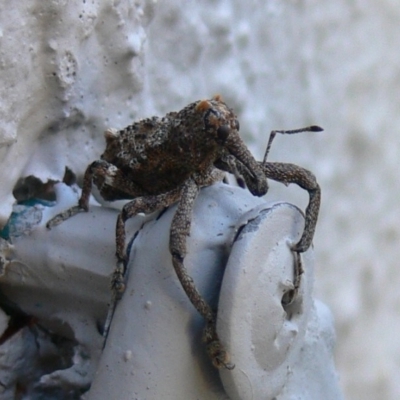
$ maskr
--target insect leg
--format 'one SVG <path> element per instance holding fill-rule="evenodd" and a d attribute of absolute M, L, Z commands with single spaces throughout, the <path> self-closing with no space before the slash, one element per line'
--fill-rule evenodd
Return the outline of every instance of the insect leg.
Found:
<path fill-rule="evenodd" d="M 127 268 L 127 256 L 125 248 L 125 241 L 126 237 L 125 226 L 125 222 L 130 218 L 140 213 L 148 214 L 162 208 L 167 207 L 177 201 L 180 196 L 180 190 L 178 189 L 159 195 L 154 195 L 137 197 L 125 205 L 118 216 L 116 226 L 116 251 L 117 263 L 113 273 L 111 281 L 112 297 L 102 335 L 106 338 L 108 334 L 115 309 L 118 302 L 124 293 Z"/>
<path fill-rule="evenodd" d="M 125 246 L 125 239 L 126 235 L 125 228 L 125 222 L 130 218 L 140 213 L 148 214 L 163 208 L 169 206 L 179 200 L 181 189 L 176 189 L 169 192 L 158 195 L 141 196 L 134 199 L 125 205 L 118 216 L 116 226 L 116 247 L 117 267 L 114 272 L 112 280 L 112 289 L 118 299 L 125 289 L 125 277 L 127 257 Z"/>
<path fill-rule="evenodd" d="M 321 199 L 321 191 L 314 175 L 309 171 L 296 165 L 287 163 L 267 162 L 261 164 L 266 177 L 285 184 L 295 183 L 309 193 L 309 203 L 305 212 L 305 227 L 301 239 L 297 244 L 293 246 L 292 250 L 301 253 L 307 251 L 312 242 L 318 217 Z"/>
<path fill-rule="evenodd" d="M 170 240 L 170 249 L 173 265 L 179 280 L 186 294 L 196 309 L 203 317 L 206 321 L 206 326 L 203 336 L 203 340 L 207 347 L 207 352 L 211 359 L 214 366 L 218 368 L 224 367 L 231 369 L 235 366 L 229 362 L 229 356 L 219 339 L 216 330 L 216 315 L 209 305 L 200 294 L 188 272 L 184 264 L 184 260 L 186 253 L 186 237 L 190 234 L 190 230 L 193 206 L 199 190 L 198 186 L 193 179 L 188 179 L 183 187 L 181 199 L 171 225 Z"/>
<path fill-rule="evenodd" d="M 268 186 L 264 175 L 262 169 L 251 153 L 246 146 L 242 139 L 237 135 L 232 132 L 227 138 L 225 142 L 225 147 L 228 153 L 234 157 L 237 161 L 237 164 L 240 163 L 247 169 L 247 174 L 251 176 L 253 181 L 252 187 L 247 186 L 252 194 L 257 196 L 261 196 L 267 193 L 268 189 Z M 230 161 L 226 158 L 225 160 L 221 160 L 222 163 L 224 163 L 228 160 L 227 167 L 230 168 L 233 166 L 229 166 Z M 233 171 L 234 175 L 236 173 Z"/>
<path fill-rule="evenodd" d="M 58 214 L 46 223 L 46 227 L 50 229 L 64 221 L 83 211 L 88 211 L 88 207 L 90 195 L 92 189 L 92 185 L 93 177 L 97 174 L 103 174 L 109 165 L 106 161 L 98 160 L 90 164 L 85 171 L 82 188 L 82 193 L 77 205 L 70 208 Z"/>

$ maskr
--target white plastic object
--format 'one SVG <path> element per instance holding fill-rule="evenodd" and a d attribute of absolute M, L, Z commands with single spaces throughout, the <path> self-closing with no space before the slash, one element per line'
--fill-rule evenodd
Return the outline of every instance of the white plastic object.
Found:
<path fill-rule="evenodd" d="M 239 221 L 239 225 L 244 225 L 235 241 L 226 268 L 220 294 L 218 318 L 218 331 L 222 341 L 231 351 L 232 362 L 236 363 L 236 368 L 231 371 L 222 368 L 220 372 L 224 387 L 232 400 L 259 399 L 272 399 L 280 393 L 299 355 L 306 330 L 312 302 L 312 287 L 313 263 L 312 250 L 300 255 L 305 271 L 301 277 L 301 284 L 298 292 L 291 304 L 285 306 L 283 299 L 293 288 L 295 264 L 299 259 L 289 248 L 300 239 L 304 225 L 304 220 L 298 209 L 293 206 L 282 203 L 269 208 L 265 205 L 257 207 L 242 217 L 243 222 Z"/>
<path fill-rule="evenodd" d="M 111 398 L 158 399 L 172 400 L 194 398 L 207 400 L 248 399 L 266 399 L 289 400 L 295 396 L 304 400 L 324 399 L 331 400 L 341 399 L 332 358 L 334 335 L 332 318 L 324 307 L 316 307 L 312 295 L 312 250 L 303 257 L 304 274 L 298 299 L 289 307 L 281 305 L 282 294 L 291 287 L 293 279 L 293 256 L 288 247 L 299 238 L 303 228 L 303 217 L 296 207 L 285 203 L 269 204 L 245 190 L 220 183 L 201 190 L 195 204 L 185 264 L 201 293 L 216 308 L 219 303 L 218 331 L 236 366 L 232 372 L 213 368 L 200 339 L 204 323 L 184 293 L 173 269 L 168 246 L 170 225 L 176 207 L 148 216 L 137 216 L 127 222 L 128 241 L 133 239 L 130 256 L 127 289 L 117 307 L 104 351 L 100 329 L 105 318 L 110 297 L 109 282 L 115 262 L 115 222 L 118 211 L 92 206 L 89 213 L 79 214 L 49 231 L 43 225 L 54 214 L 76 202 L 76 194 L 70 198 L 69 189 L 59 184 L 60 203 L 56 208 L 43 211 L 41 226 L 33 226 L 22 236 L 15 238 L 12 248 L 2 248 L 2 257 L 7 260 L 0 282 L 2 294 L 29 315 L 35 316 L 38 325 L 76 342 L 70 368 L 44 372 L 39 381 L 27 382 L 27 386 L 40 391 L 40 387 L 59 387 L 80 391 L 92 385 L 85 398 L 93 400 L 107 400 Z M 14 370 L 7 391 L 12 392 L 12 384 L 40 359 L 41 351 L 33 354 L 19 351 L 26 358 L 23 362 L 25 369 Z M 12 341 L 5 341 L 0 350 L 12 353 Z M 0 377 L 10 370 L 0 365 Z M 28 347 L 20 337 L 18 349 Z M 46 345 L 44 339 L 38 345 Z"/>

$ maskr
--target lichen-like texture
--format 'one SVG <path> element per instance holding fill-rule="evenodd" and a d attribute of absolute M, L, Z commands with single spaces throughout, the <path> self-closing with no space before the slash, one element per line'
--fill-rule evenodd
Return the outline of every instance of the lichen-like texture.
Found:
<path fill-rule="evenodd" d="M 244 139 L 257 159 L 261 158 L 270 129 L 306 126 L 316 120 L 327 132 L 323 135 L 306 135 L 283 139 L 271 152 L 271 160 L 289 161 L 314 171 L 323 190 L 324 196 L 315 243 L 318 296 L 330 305 L 335 315 L 338 335 L 337 362 L 347 398 L 398 400 L 400 392 L 397 374 L 400 344 L 393 333 L 400 330 L 398 312 L 400 277 L 398 270 L 400 227 L 398 160 L 399 102 L 400 82 L 398 76 L 399 6 L 391 0 L 354 2 L 341 0 L 327 3 L 314 0 L 291 1 L 261 0 L 249 3 L 239 0 L 169 1 L 90 1 L 46 2 L 34 0 L 27 2 L 2 1 L 1 5 L 0 58 L 1 83 L 0 90 L 1 150 L 0 194 L 2 223 L 8 218 L 13 200 L 12 189 L 19 178 L 32 174 L 43 179 L 61 179 L 67 164 L 82 177 L 88 159 L 95 159 L 103 150 L 103 131 L 110 126 L 121 128 L 138 119 L 150 115 L 162 115 L 192 100 L 220 93 L 239 115 Z M 304 207 L 305 201 L 302 191 L 271 184 L 269 199 L 290 199 Z"/>

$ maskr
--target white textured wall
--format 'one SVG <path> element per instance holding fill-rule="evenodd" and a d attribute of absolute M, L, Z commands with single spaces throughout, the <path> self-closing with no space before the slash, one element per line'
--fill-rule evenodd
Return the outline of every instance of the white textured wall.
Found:
<path fill-rule="evenodd" d="M 325 128 L 325 133 L 276 138 L 270 159 L 294 162 L 314 171 L 322 187 L 323 204 L 315 241 L 318 296 L 330 305 L 336 317 L 338 334 L 337 363 L 348 399 L 398 399 L 400 395 L 398 375 L 400 352 L 399 332 L 400 276 L 397 267 L 400 232 L 399 223 L 398 132 L 400 125 L 400 76 L 399 71 L 400 9 L 396 1 L 376 0 L 323 2 L 314 0 L 200 1 L 73 1 L 44 2 L 40 0 L 18 3 L 7 0 L 0 5 L 0 145 L 0 189 L 2 222 L 7 218 L 13 199 L 10 192 L 19 177 L 33 174 L 44 180 L 61 178 L 65 164 L 81 174 L 86 164 L 101 153 L 103 145 L 102 132 L 106 126 L 122 127 L 133 119 L 181 108 L 189 102 L 219 92 L 239 114 L 244 137 L 256 156 L 261 158 L 270 129 L 294 128 L 316 122 Z M 297 189 L 272 185 L 270 198 L 286 198 L 304 206 L 308 197 Z"/>

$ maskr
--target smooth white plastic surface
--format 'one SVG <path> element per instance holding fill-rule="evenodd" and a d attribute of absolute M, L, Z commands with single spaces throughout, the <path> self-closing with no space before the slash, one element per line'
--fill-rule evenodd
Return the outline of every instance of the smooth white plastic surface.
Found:
<path fill-rule="evenodd" d="M 289 400 L 294 394 L 305 400 L 319 399 L 323 391 L 325 399 L 341 399 L 337 386 L 332 357 L 332 340 L 327 344 L 325 337 L 334 338 L 332 319 L 316 311 L 312 294 L 313 260 L 311 250 L 302 257 L 305 272 L 297 299 L 293 304 L 283 307 L 281 301 L 285 293 L 292 288 L 294 261 L 289 246 L 298 240 L 303 228 L 303 217 L 298 209 L 287 203 L 268 204 L 262 199 L 252 196 L 247 190 L 220 183 L 201 190 L 195 203 L 191 233 L 187 239 L 188 249 L 185 264 L 200 291 L 215 308 L 219 307 L 218 331 L 236 366 L 233 371 L 216 370 L 207 357 L 201 338 L 204 322 L 187 299 L 173 269 L 168 247 L 170 226 L 175 207 L 147 216 L 138 216 L 127 222 L 128 241 L 132 239 L 127 289 L 117 307 L 104 350 L 101 332 L 111 295 L 109 284 L 115 261 L 114 233 L 117 211 L 92 205 L 89 213 L 81 213 L 49 231 L 43 226 L 51 216 L 75 202 L 79 194 L 62 184 L 56 186 L 61 201 L 55 208 L 44 208 L 40 226 L 33 226 L 21 236 L 14 238 L 12 246 L 3 245 L 2 256 L 6 261 L 0 283 L 1 291 L 12 304 L 36 319 L 34 324 L 69 340 L 74 348 L 70 367 L 45 371 L 42 376 L 29 375 L 27 387 L 62 388 L 69 390 L 84 390 L 91 385 L 87 398 L 93 400 L 136 398 L 141 399 L 271 399 Z M 32 329 L 27 326 L 17 343 L 6 340 L 0 349 L 22 360 L 22 366 L 6 379 L 8 392 L 12 393 L 13 387 L 32 365 L 44 362 L 41 355 L 49 340 L 42 330 L 37 352 L 26 351 L 31 345 Z M 0 378 L 10 371 L 0 358 Z M 306 347 L 305 338 L 312 333 L 315 339 Z M 305 389 L 299 377 L 311 381 Z M 321 373 L 315 376 L 315 365 Z"/>
<path fill-rule="evenodd" d="M 220 294 L 218 321 L 218 326 L 221 338 L 232 351 L 232 358 L 237 366 L 233 371 L 220 371 L 225 388 L 233 400 L 248 399 L 272 399 L 280 393 L 299 354 L 307 327 L 312 301 L 313 258 L 311 250 L 300 256 L 305 266 L 305 272 L 302 276 L 300 289 L 292 304 L 283 306 L 281 301 L 287 293 L 293 289 L 295 256 L 290 249 L 291 245 L 299 240 L 305 222 L 297 209 L 287 204 L 278 204 L 269 209 L 264 204 L 241 217 L 247 221 L 236 240 L 229 257 Z"/>

